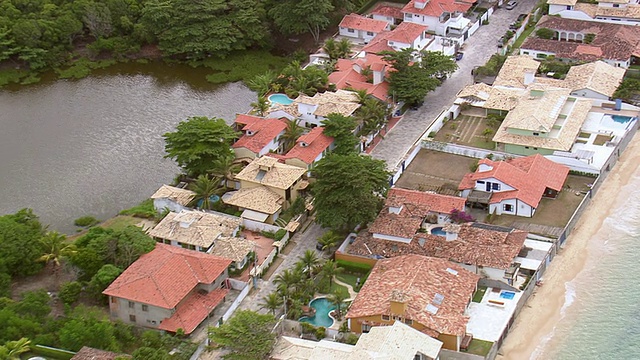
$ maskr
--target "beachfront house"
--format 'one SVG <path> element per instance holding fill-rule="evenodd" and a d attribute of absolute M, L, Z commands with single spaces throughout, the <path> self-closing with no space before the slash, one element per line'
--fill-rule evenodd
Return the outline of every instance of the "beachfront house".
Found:
<path fill-rule="evenodd" d="M 193 191 L 168 185 L 162 185 L 151 197 L 154 205 L 154 209 L 159 213 L 161 213 L 167 209 L 173 212 L 178 212 L 189 209 L 188 206 L 192 201 L 196 194 Z"/>
<path fill-rule="evenodd" d="M 338 90 L 334 92 L 327 91 L 323 93 L 317 93 L 313 96 L 299 95 L 291 104 L 285 105 L 277 104 L 267 116 L 271 118 L 286 118 L 293 121 L 299 119 L 302 126 L 313 128 L 317 126 L 321 126 L 321 122 L 330 114 L 334 113 L 349 117 L 360 107 L 358 95 L 354 92 L 345 90 Z"/>
<path fill-rule="evenodd" d="M 164 244 L 158 243 L 154 250 L 142 256 L 125 270 L 102 294 L 108 296 L 110 314 L 113 319 L 129 324 L 162 330 L 173 333 L 181 331 L 188 335 L 192 333 L 198 325 L 214 312 L 218 305 L 225 301 L 225 297 L 229 291 L 226 283 L 227 273 L 231 260 Z"/>
<path fill-rule="evenodd" d="M 569 172 L 569 167 L 553 162 L 538 154 L 537 154 L 528 156 L 501 161 L 494 161 L 487 159 L 481 159 L 475 172 L 466 174 L 459 185 L 462 197 L 467 199 L 469 204 L 481 204 L 488 206 L 490 214 L 503 215 L 501 214 L 529 217 L 533 216 L 542 198 L 556 198 L 563 187 Z"/>
<path fill-rule="evenodd" d="M 385 21 L 366 17 L 352 12 L 351 14 L 345 15 L 339 25 L 339 35 L 350 38 L 356 41 L 367 43 L 381 32 L 390 30 L 390 25 Z"/>
<path fill-rule="evenodd" d="M 236 119 L 236 127 L 242 131 L 242 135 L 232 146 L 236 159 L 244 159 L 253 160 L 254 158 L 262 156 L 271 152 L 281 152 L 282 150 L 279 138 L 284 134 L 287 127 L 287 123 L 280 119 L 269 118 L 265 119 L 260 117 L 239 115 Z"/>
<path fill-rule="evenodd" d="M 432 258 L 418 255 L 405 255 L 392 258 L 378 260 L 362 288 L 349 308 L 346 316 L 350 331 L 357 333 L 367 333 L 377 326 L 390 325 L 397 321 L 405 324 L 442 342 L 444 349 L 459 351 L 462 339 L 465 335 L 468 318 L 466 310 L 477 287 L 479 276 L 445 259 Z"/>

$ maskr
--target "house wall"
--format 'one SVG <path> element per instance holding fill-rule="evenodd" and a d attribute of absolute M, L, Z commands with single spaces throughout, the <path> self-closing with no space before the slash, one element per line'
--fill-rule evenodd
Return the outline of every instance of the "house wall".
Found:
<path fill-rule="evenodd" d="M 489 267 L 483 267 L 471 264 L 456 263 L 470 272 L 480 275 L 482 278 L 486 278 L 494 280 L 505 282 L 505 278 L 504 277 L 505 273 L 505 269 L 500 269 Z"/>
<path fill-rule="evenodd" d="M 426 25 L 428 27 L 427 31 L 434 32 L 436 35 L 445 36 L 446 26 L 444 26 L 439 22 L 439 18 L 430 16 L 426 16 L 418 14 L 414 14 L 406 12 L 404 15 L 404 21 L 405 21 L 422 25 Z"/>
<path fill-rule="evenodd" d="M 489 213 L 494 213 L 498 215 L 506 214 L 507 215 L 514 215 L 526 217 L 532 217 L 536 210 L 529 205 L 523 202 L 516 199 L 506 199 L 498 203 L 494 204 L 490 204 Z M 508 211 L 504 210 L 504 205 L 511 205 L 514 211 Z"/>
<path fill-rule="evenodd" d="M 590 89 L 578 89 L 571 92 L 571 95 L 588 98 L 592 99 L 609 100 L 608 96 L 597 92 Z"/>
<path fill-rule="evenodd" d="M 259 152 L 259 156 L 262 156 L 272 151 L 277 152 L 280 148 L 279 138 L 284 134 L 284 131 L 282 131 L 273 139 Z"/>
<path fill-rule="evenodd" d="M 339 30 L 339 35 L 363 40 L 364 42 L 368 42 L 372 39 L 378 34 L 376 33 L 362 30 L 346 28 L 347 27 L 340 27 Z"/>
<path fill-rule="evenodd" d="M 239 147 L 241 148 L 235 148 L 233 149 L 235 154 L 236 159 L 244 158 L 255 159 L 257 156 L 257 154 L 250 150 L 244 147 Z"/>
<path fill-rule="evenodd" d="M 395 24 L 395 19 L 391 16 L 386 16 L 374 14 L 372 17 L 375 20 L 379 20 L 386 21 L 388 24 L 393 25 Z"/>
<path fill-rule="evenodd" d="M 411 238 L 406 238 L 395 236 L 381 234 L 377 233 L 373 233 L 373 237 L 379 239 L 393 241 L 405 243 L 409 243 L 411 242 Z"/>
<path fill-rule="evenodd" d="M 152 328 L 158 328 L 162 320 L 169 318 L 173 314 L 173 310 L 145 304 L 138 302 L 131 302 L 133 307 L 129 305 L 130 301 L 123 298 L 113 297 L 109 296 L 109 308 L 112 319 L 116 320 L 120 320 L 125 323 Z M 143 305 L 147 305 L 147 311 L 142 310 Z M 131 321 L 130 316 L 131 315 L 135 316 L 135 321 Z"/>
<path fill-rule="evenodd" d="M 156 238 L 157 241 L 166 244 L 173 246 L 179 247 L 196 251 L 210 253 L 211 249 L 212 251 L 213 239 L 210 246 L 205 248 L 205 247 L 198 246 L 185 243 L 174 240 Z"/>
<path fill-rule="evenodd" d="M 297 158 L 289 158 L 285 160 L 285 164 L 286 164 L 302 168 L 307 169 L 311 168 L 310 167 L 308 164 L 301 160 Z"/>
<path fill-rule="evenodd" d="M 510 191 L 514 190 L 514 188 L 503 182 L 497 179 L 493 178 L 484 178 L 477 181 L 476 182 L 475 186 L 475 190 L 486 192 L 486 189 L 487 183 L 494 184 L 499 184 L 501 189 L 497 190 L 493 190 L 493 188 L 489 191 L 488 192 L 500 192 Z M 478 181 L 484 181 L 484 183 L 478 183 Z"/>
<path fill-rule="evenodd" d="M 165 198 L 157 198 L 159 199 L 154 199 L 154 206 L 155 210 L 159 213 L 163 212 L 165 208 L 167 208 L 171 211 L 177 213 L 188 208 L 177 203 L 169 199 Z"/>
<path fill-rule="evenodd" d="M 527 156 L 535 154 L 548 155 L 552 155 L 555 150 L 549 149 L 532 147 L 513 144 L 504 143 L 505 152 L 512 154 L 518 155 Z"/>
<path fill-rule="evenodd" d="M 522 55 L 529 55 L 537 59 L 544 59 L 548 57 L 549 56 L 555 56 L 555 52 L 547 52 L 533 49 L 521 48 L 519 54 Z"/>
<path fill-rule="evenodd" d="M 219 275 L 213 283 L 208 284 L 204 284 L 202 283 L 197 285 L 197 289 L 202 289 L 208 291 L 206 292 L 210 292 L 221 287 L 221 285 L 228 277 L 228 269 L 225 269 L 224 272 Z"/>

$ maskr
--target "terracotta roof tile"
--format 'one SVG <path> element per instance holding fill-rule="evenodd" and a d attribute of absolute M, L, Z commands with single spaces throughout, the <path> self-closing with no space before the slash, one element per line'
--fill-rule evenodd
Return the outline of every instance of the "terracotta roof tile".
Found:
<path fill-rule="evenodd" d="M 324 127 L 316 127 L 308 133 L 299 137 L 295 145 L 286 155 L 287 158 L 294 158 L 299 159 L 305 163 L 310 165 L 314 162 L 316 158 L 326 150 L 327 150 L 334 140 L 332 137 L 323 134 Z"/>
<path fill-rule="evenodd" d="M 346 317 L 357 322 L 357 318 L 377 315 L 391 315 L 390 305 L 393 294 L 400 294 L 403 301 L 406 305 L 405 313 L 400 315 L 423 325 L 429 329 L 441 334 L 464 335 L 468 318 L 465 314 L 466 308 L 476 288 L 479 276 L 468 271 L 460 266 L 443 259 L 432 258 L 416 255 L 409 255 L 386 259 L 378 260 L 359 293 L 348 310 Z"/>
<path fill-rule="evenodd" d="M 411 44 L 424 33 L 429 28 L 426 26 L 417 24 L 409 22 L 402 22 L 393 30 L 386 37 L 388 41 L 394 41 L 403 43 L 407 44 Z"/>
<path fill-rule="evenodd" d="M 460 197 L 432 193 L 414 190 L 410 190 L 399 188 L 393 188 L 388 191 L 387 200 L 387 204 L 390 206 L 400 206 L 406 204 L 412 204 L 421 207 L 428 212 L 432 211 L 445 214 L 450 214 L 453 209 L 464 210 L 465 204 L 465 199 Z"/>
<path fill-rule="evenodd" d="M 466 3 L 453 0 L 424 0 L 427 2 L 424 8 L 420 9 L 416 7 L 416 0 L 412 0 L 404 6 L 402 10 L 403 13 L 418 14 L 427 16 L 438 17 L 445 12 L 465 12 L 471 8 L 473 2 Z"/>
<path fill-rule="evenodd" d="M 563 86 L 569 87 L 573 90 L 589 89 L 612 98 L 614 93 L 623 80 L 625 73 L 625 69 L 612 66 L 602 61 L 593 62 L 581 65 L 572 66 L 569 70 L 563 82 Z"/>
<path fill-rule="evenodd" d="M 182 329 L 187 335 L 193 332 L 198 325 L 209 315 L 228 293 L 229 289 L 216 289 L 208 293 L 202 294 L 196 291 L 192 293 L 180 303 L 171 317 L 164 320 L 159 324 L 159 329 L 176 333 L 177 329 Z"/>
<path fill-rule="evenodd" d="M 199 252 L 165 244 L 157 243 L 155 249 L 148 253 L 143 255 L 123 272 L 102 294 L 122 298 L 167 309 L 174 309 L 199 283 L 210 284 L 226 271 L 227 267 L 231 264 L 231 260 L 222 258 Z"/>
<path fill-rule="evenodd" d="M 385 4 L 386 3 L 378 3 L 374 9 L 368 12 L 373 15 L 377 15 L 391 17 L 402 20 L 403 18 L 402 8 Z"/>
<path fill-rule="evenodd" d="M 253 123 L 259 121 L 263 120 L 263 118 L 256 116 L 245 114 L 236 114 L 236 116 L 235 123 L 241 125 L 248 125 Z"/>
<path fill-rule="evenodd" d="M 360 15 L 352 13 L 352 14 L 345 15 L 339 25 L 339 27 L 359 30 L 371 32 L 378 33 L 388 28 L 389 24 L 385 21 L 381 20 L 376 20 Z"/>
<path fill-rule="evenodd" d="M 363 47 L 362 51 L 368 54 L 378 54 L 384 51 L 395 51 L 392 47 L 388 45 L 388 38 L 392 32 L 386 31 L 380 33 L 373 38 L 369 43 Z"/>
<path fill-rule="evenodd" d="M 195 192 L 185 189 L 175 187 L 167 185 L 162 185 L 151 197 L 151 199 L 156 199 L 165 198 L 173 201 L 181 205 L 186 206 L 191 202 L 195 195 Z"/>
<path fill-rule="evenodd" d="M 176 241 L 183 243 L 207 248 L 211 246 L 216 238 L 220 236 L 233 236 L 235 231 L 241 225 L 242 221 L 240 218 L 221 213 L 208 212 L 192 210 L 182 210 L 180 213 L 170 212 L 152 229 L 147 233 L 153 237 Z"/>
<path fill-rule="evenodd" d="M 232 237 L 221 237 L 216 240 L 211 254 L 212 255 L 232 260 L 238 263 L 242 262 L 246 258 L 249 253 L 255 249 L 256 243 L 253 241 L 242 238 Z"/>
<path fill-rule="evenodd" d="M 335 84 L 337 89 L 346 89 L 365 90 L 368 94 L 372 95 L 378 99 L 385 102 L 389 100 L 388 94 L 389 84 L 386 80 L 374 85 L 374 84 L 367 81 L 367 78 L 354 69 L 354 64 L 361 68 L 369 68 L 374 71 L 384 72 L 385 70 L 392 71 L 392 66 L 382 59 L 382 57 L 368 52 L 363 58 L 353 59 L 339 59 L 336 65 L 336 70 L 329 75 L 329 82 Z"/>
<path fill-rule="evenodd" d="M 461 225 L 446 224 L 447 231 L 451 232 L 449 240 L 444 236 L 421 233 L 416 234 L 409 243 L 377 239 L 369 234 L 360 234 L 348 249 L 349 254 L 377 258 L 375 257 L 391 258 L 404 255 L 413 254 L 442 258 L 462 264 L 467 264 L 504 269 L 508 268 L 523 246 L 527 233 L 523 231 L 499 227 L 478 225 L 469 223 Z M 457 232 L 457 238 L 451 240 L 453 232 Z"/>
<path fill-rule="evenodd" d="M 305 174 L 306 170 L 301 168 L 285 164 L 279 163 L 277 159 L 267 156 L 263 156 L 255 159 L 236 175 L 236 179 L 279 189 L 288 189 Z"/>
<path fill-rule="evenodd" d="M 537 207 L 546 189 L 549 188 L 557 191 L 561 190 L 569 172 L 569 167 L 554 162 L 539 154 L 503 161 L 493 161 L 484 159 L 480 162 L 493 168 L 488 171 L 479 171 L 480 167 L 473 173 L 466 174 L 459 185 L 459 190 L 475 188 L 476 181 L 486 179 L 494 178 L 514 188 L 516 190 L 500 192 L 492 192 L 491 203 L 497 203 L 505 199 L 518 199 L 535 208 Z"/>
<path fill-rule="evenodd" d="M 223 202 L 230 205 L 236 206 L 240 208 L 253 210 L 267 214 L 273 214 L 282 208 L 283 198 L 263 185 L 258 187 L 245 188 L 234 191 L 227 192 L 222 198 Z"/>
<path fill-rule="evenodd" d="M 242 129 L 244 133 L 242 137 L 231 146 L 234 148 L 245 148 L 255 153 L 259 153 L 261 151 L 269 144 L 276 139 L 284 132 L 288 125 L 283 121 L 278 119 L 270 118 L 268 119 L 262 119 L 246 125 Z"/>

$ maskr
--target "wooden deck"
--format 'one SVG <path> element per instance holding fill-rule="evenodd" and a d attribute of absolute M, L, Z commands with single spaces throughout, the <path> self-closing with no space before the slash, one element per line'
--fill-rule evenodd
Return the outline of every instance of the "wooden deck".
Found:
<path fill-rule="evenodd" d="M 563 228 L 529 223 L 523 222 L 513 222 L 512 227 L 532 233 L 544 236 L 548 236 L 552 237 L 557 238 L 562 234 Z"/>

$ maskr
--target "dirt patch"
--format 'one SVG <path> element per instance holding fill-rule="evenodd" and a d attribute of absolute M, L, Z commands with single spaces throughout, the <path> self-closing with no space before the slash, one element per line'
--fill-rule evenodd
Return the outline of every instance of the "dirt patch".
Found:
<path fill-rule="evenodd" d="M 450 194 L 454 195 L 457 194 L 457 188 L 464 175 L 471 171 L 471 167 L 477 162 L 477 159 L 430 150 L 422 149 L 418 154 L 396 184 L 397 186 L 408 189 L 427 191 L 435 191 L 439 193 Z"/>
<path fill-rule="evenodd" d="M 492 138 L 499 126 L 499 122 L 494 121 L 490 121 L 486 118 L 482 116 L 472 115 L 460 115 L 458 118 L 448 121 L 436 135 L 435 141 L 447 142 L 481 148 L 491 150 L 495 148 L 495 143 L 491 141 Z"/>
<path fill-rule="evenodd" d="M 18 279 L 12 284 L 11 293 L 12 299 L 19 300 L 22 294 L 26 292 L 39 290 L 43 289 L 49 292 L 59 292 L 59 286 L 64 283 L 77 280 L 78 274 L 72 265 L 63 265 L 55 274 L 50 266 L 45 267 L 39 274 Z"/>
<path fill-rule="evenodd" d="M 281 257 L 276 257 L 270 266 L 266 273 L 263 274 L 262 279 L 265 281 L 269 281 L 270 278 L 282 263 L 285 260 Z"/>

